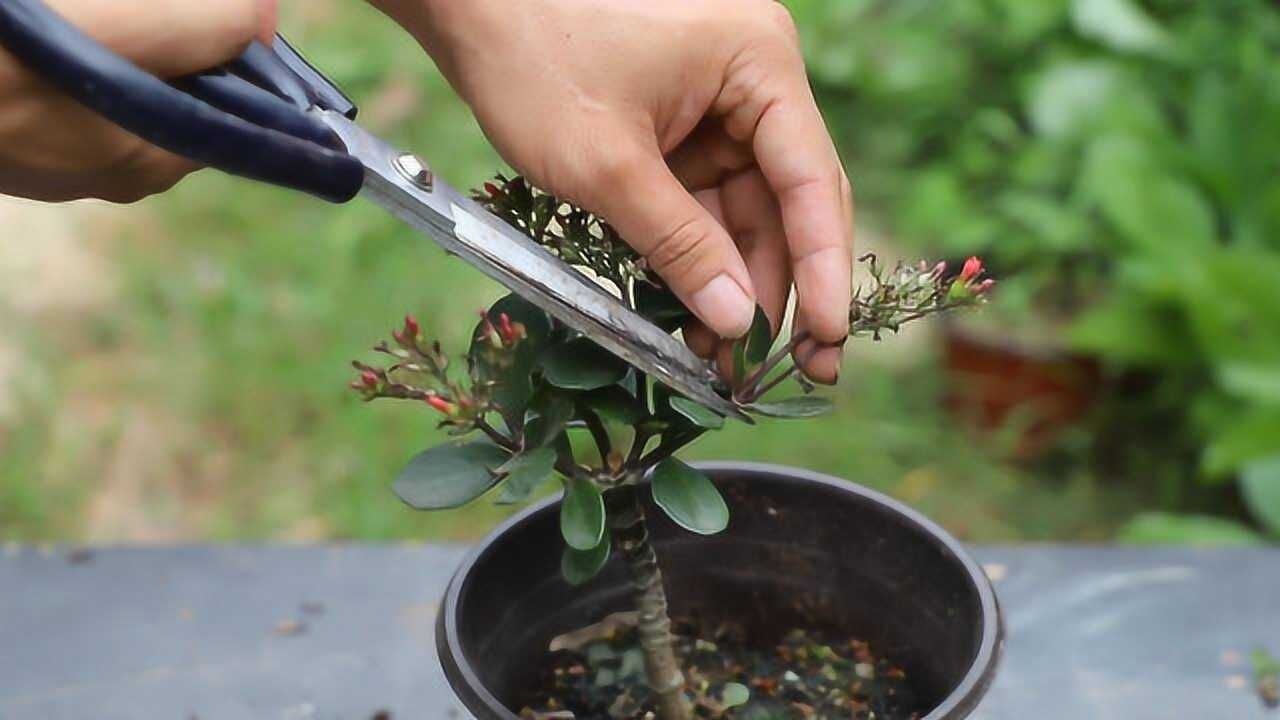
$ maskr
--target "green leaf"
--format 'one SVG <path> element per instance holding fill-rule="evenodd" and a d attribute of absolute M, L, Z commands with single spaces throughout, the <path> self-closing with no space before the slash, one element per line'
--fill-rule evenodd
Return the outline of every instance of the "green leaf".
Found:
<path fill-rule="evenodd" d="M 1151 366 L 1165 367 L 1195 361 L 1185 349 L 1194 343 L 1184 323 L 1178 318 L 1151 305 L 1147 296 L 1136 293 L 1121 293 L 1116 297 L 1097 304 L 1080 313 L 1067 332 L 1068 341 L 1075 349 L 1100 355 L 1109 360 L 1146 367 Z"/>
<path fill-rule="evenodd" d="M 490 363 L 486 358 L 485 343 L 477 340 L 482 324 L 478 324 L 469 350 L 469 358 L 478 369 L 481 378 L 494 383 L 493 396 L 509 422 L 518 421 L 523 415 L 533 391 L 531 377 L 539 356 L 549 339 L 552 328 L 549 316 L 543 311 L 517 295 L 509 294 L 496 302 L 487 312 L 487 316 L 496 326 L 501 315 L 506 313 L 511 321 L 525 325 L 526 337 L 510 354 L 510 364 L 499 366 Z"/>
<path fill-rule="evenodd" d="M 1212 428 L 1212 433 L 1202 455 L 1202 468 L 1208 475 L 1229 475 L 1237 472 L 1250 463 L 1271 457 L 1276 451 L 1276 438 L 1280 436 L 1280 407 L 1259 405 L 1251 407 L 1241 408 L 1234 406 L 1229 414 L 1216 421 Z"/>
<path fill-rule="evenodd" d="M 594 685 L 599 688 L 613 685 L 617 680 L 617 675 L 614 669 L 606 667 L 602 667 L 597 670 L 594 680 Z"/>
<path fill-rule="evenodd" d="M 582 402 L 604 420 L 627 426 L 631 426 L 640 421 L 645 415 L 638 400 L 621 385 L 613 385 L 583 394 Z"/>
<path fill-rule="evenodd" d="M 671 408 L 681 415 L 700 427 L 713 430 L 721 429 L 725 423 L 725 418 L 692 400 L 681 396 L 672 395 L 669 400 Z"/>
<path fill-rule="evenodd" d="M 496 484 L 497 478 L 491 469 L 502 465 L 510 455 L 506 451 L 483 440 L 464 443 L 448 443 L 429 449 L 415 456 L 394 481 L 393 490 L 400 499 L 413 508 L 421 510 L 438 510 L 458 507 L 480 496 Z"/>
<path fill-rule="evenodd" d="M 1130 0 L 1073 0 L 1071 8 L 1071 18 L 1076 31 L 1082 36 L 1102 43 L 1117 51 L 1141 53 L 1160 53 L 1168 47 L 1170 40 L 1167 32 L 1138 5 Z"/>
<path fill-rule="evenodd" d="M 775 402 L 757 403 L 746 406 L 747 411 L 770 417 L 787 419 L 810 418 L 817 417 L 831 412 L 834 408 L 832 402 L 826 398 L 809 396 L 801 396 Z"/>
<path fill-rule="evenodd" d="M 1036 77 L 1030 91 L 1027 110 L 1032 125 L 1039 135 L 1054 138 L 1069 137 L 1085 130 L 1099 119 L 1112 94 L 1119 89 L 1122 79 L 1121 66 L 1117 63 L 1105 60 L 1057 61 Z"/>
<path fill-rule="evenodd" d="M 1200 546 L 1235 545 L 1256 545 L 1266 543 L 1263 537 L 1244 525 L 1234 521 L 1216 517 L 1196 515 L 1184 515 L 1156 512 L 1141 513 L 1128 523 L 1117 535 L 1120 542 L 1143 545 L 1158 544 L 1176 544 Z"/>
<path fill-rule="evenodd" d="M 672 520 L 682 527 L 693 532 L 705 535 L 714 534 L 726 529 L 729 518 L 729 511 L 722 496 L 706 475 L 677 459 L 669 458 L 661 463 L 654 469 L 651 480 L 653 497 L 657 505 L 663 509 Z"/>
<path fill-rule="evenodd" d="M 635 290 L 636 309 L 641 315 L 662 329 L 671 332 L 683 326 L 693 315 L 668 288 L 654 286 L 644 282 L 636 282 Z"/>
<path fill-rule="evenodd" d="M 1215 246 L 1216 224 L 1212 208 L 1204 196 L 1194 186 L 1166 169 L 1152 144 L 1129 134 L 1111 134 L 1092 141 L 1086 152 L 1081 181 L 1087 197 L 1097 204 L 1102 214 L 1132 246 L 1166 262 L 1176 259 L 1183 261 L 1192 253 L 1205 253 Z"/>
<path fill-rule="evenodd" d="M 639 388 L 639 373 L 633 368 L 628 368 L 627 374 L 617 385 L 623 389 L 634 398 L 638 396 Z"/>
<path fill-rule="evenodd" d="M 730 682 L 725 685 L 722 691 L 721 700 L 721 704 L 726 708 L 736 707 L 745 704 L 750 698 L 750 693 L 748 688 L 744 685 L 734 682 Z"/>
<path fill-rule="evenodd" d="M 744 358 L 749 367 L 754 367 L 759 365 L 767 359 L 773 343 L 772 329 L 769 318 L 761 306 L 757 305 L 751 327 L 746 337 L 745 352 Z"/>
<path fill-rule="evenodd" d="M 562 575 L 569 584 L 575 586 L 581 586 L 591 579 L 604 567 L 611 553 L 611 540 L 609 534 L 605 533 L 600 541 L 595 547 L 588 550 L 579 550 L 572 547 L 563 548 L 561 567 Z"/>
<path fill-rule="evenodd" d="M 623 652 L 618 673 L 619 678 L 636 677 L 641 677 L 644 672 L 644 653 L 642 649 L 637 647 L 631 647 Z"/>
<path fill-rule="evenodd" d="M 526 422 L 525 435 L 525 447 L 540 447 L 552 443 L 560 434 L 574 415 L 574 405 L 572 400 L 559 392 L 550 392 L 537 403 L 537 408 L 532 418 Z"/>
<path fill-rule="evenodd" d="M 553 448 L 543 447 L 514 456 L 496 470 L 506 476 L 496 502 L 501 505 L 514 504 L 526 501 L 535 489 L 552 476 L 557 458 L 556 452 Z"/>
<path fill-rule="evenodd" d="M 546 380 L 556 387 L 574 390 L 594 390 L 621 382 L 626 376 L 629 368 L 625 362 L 585 337 L 579 337 L 564 343 L 552 346 L 544 353 L 541 361 Z"/>
<path fill-rule="evenodd" d="M 732 346 L 733 384 L 736 388 L 745 380 L 747 373 L 748 363 L 746 358 L 747 344 L 748 339 L 744 337 L 734 342 Z"/>
<path fill-rule="evenodd" d="M 1271 534 L 1280 536 L 1280 455 L 1274 455 L 1265 459 L 1254 461 L 1246 465 L 1240 475 L 1241 490 L 1246 504 L 1254 517 L 1266 527 Z"/>
<path fill-rule="evenodd" d="M 1244 399 L 1280 404 L 1280 367 L 1269 364 L 1241 362 L 1225 362 L 1217 368 L 1218 379 L 1224 388 Z"/>
<path fill-rule="evenodd" d="M 1250 655 L 1250 660 L 1256 679 L 1260 681 L 1267 676 L 1271 676 L 1280 675 L 1280 661 L 1273 656 L 1266 650 L 1262 648 L 1255 648 Z"/>
<path fill-rule="evenodd" d="M 569 546 L 578 550 L 591 550 L 599 544 L 605 532 L 605 510 L 601 493 L 590 480 L 579 478 L 568 482 L 561 505 L 560 520 L 562 535 Z"/>

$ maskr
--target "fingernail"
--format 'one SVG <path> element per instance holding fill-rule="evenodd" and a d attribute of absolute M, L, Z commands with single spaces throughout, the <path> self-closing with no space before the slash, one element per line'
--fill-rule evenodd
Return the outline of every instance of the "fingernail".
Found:
<path fill-rule="evenodd" d="M 815 382 L 834 385 L 838 382 L 842 361 L 842 348 L 835 346 L 822 348 L 815 353 L 808 364 L 808 373 Z"/>
<path fill-rule="evenodd" d="M 754 304 L 736 281 L 724 273 L 715 277 L 691 297 L 694 312 L 713 330 L 725 338 L 737 338 L 746 334 L 750 327 L 754 316 Z"/>

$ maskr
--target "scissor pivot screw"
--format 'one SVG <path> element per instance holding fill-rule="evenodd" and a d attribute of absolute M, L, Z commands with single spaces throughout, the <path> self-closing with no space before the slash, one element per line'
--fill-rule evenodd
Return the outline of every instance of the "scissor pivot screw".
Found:
<path fill-rule="evenodd" d="M 433 187 L 433 173 L 420 158 L 413 154 L 404 154 L 397 157 L 394 164 L 397 170 L 416 187 L 430 192 Z"/>

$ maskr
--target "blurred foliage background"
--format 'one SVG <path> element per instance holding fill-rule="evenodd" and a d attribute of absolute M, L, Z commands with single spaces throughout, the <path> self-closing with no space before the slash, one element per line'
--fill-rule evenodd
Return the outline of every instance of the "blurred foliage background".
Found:
<path fill-rule="evenodd" d="M 983 255 L 1002 282 L 996 302 L 977 319 L 933 327 L 852 350 L 836 398 L 840 412 L 825 420 L 725 431 L 695 447 L 689 456 L 777 462 L 830 472 L 904 498 L 968 540 L 985 541 L 1263 542 L 1280 532 L 1280 15 L 1265 0 L 788 0 L 804 37 L 815 91 L 844 154 L 860 200 L 862 247 L 891 257 Z M 346 388 L 349 364 L 410 311 L 447 342 L 461 349 L 478 310 L 501 291 L 368 205 L 330 207 L 300 196 L 204 173 L 163 197 L 130 209 L 0 204 L 7 236 L 0 246 L 0 539 L 116 542 L 265 538 L 464 539 L 477 537 L 506 512 L 480 503 L 458 512 L 424 515 L 401 507 L 386 487 L 400 464 L 439 437 L 425 408 L 359 402 Z M 456 185 L 473 186 L 503 168 L 470 117 L 410 38 L 360 2 L 286 2 L 282 28 L 360 103 L 366 124 L 421 153 Z"/>

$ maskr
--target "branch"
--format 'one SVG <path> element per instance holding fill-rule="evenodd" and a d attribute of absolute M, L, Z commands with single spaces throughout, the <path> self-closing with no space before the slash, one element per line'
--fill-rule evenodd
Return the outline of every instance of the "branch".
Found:
<path fill-rule="evenodd" d="M 661 445 L 642 459 L 634 472 L 642 474 L 663 461 L 669 458 L 698 439 L 707 431 L 702 428 L 695 428 L 676 440 Z"/>
<path fill-rule="evenodd" d="M 606 461 L 612 450 L 612 441 L 603 422 L 595 412 L 588 409 L 583 414 L 584 420 L 591 434 L 599 452 L 602 462 Z"/>
<path fill-rule="evenodd" d="M 485 419 L 481 418 L 476 420 L 476 427 L 485 433 L 494 443 L 507 450 L 514 453 L 520 450 L 519 446 L 510 438 L 504 435 L 491 426 Z"/>

